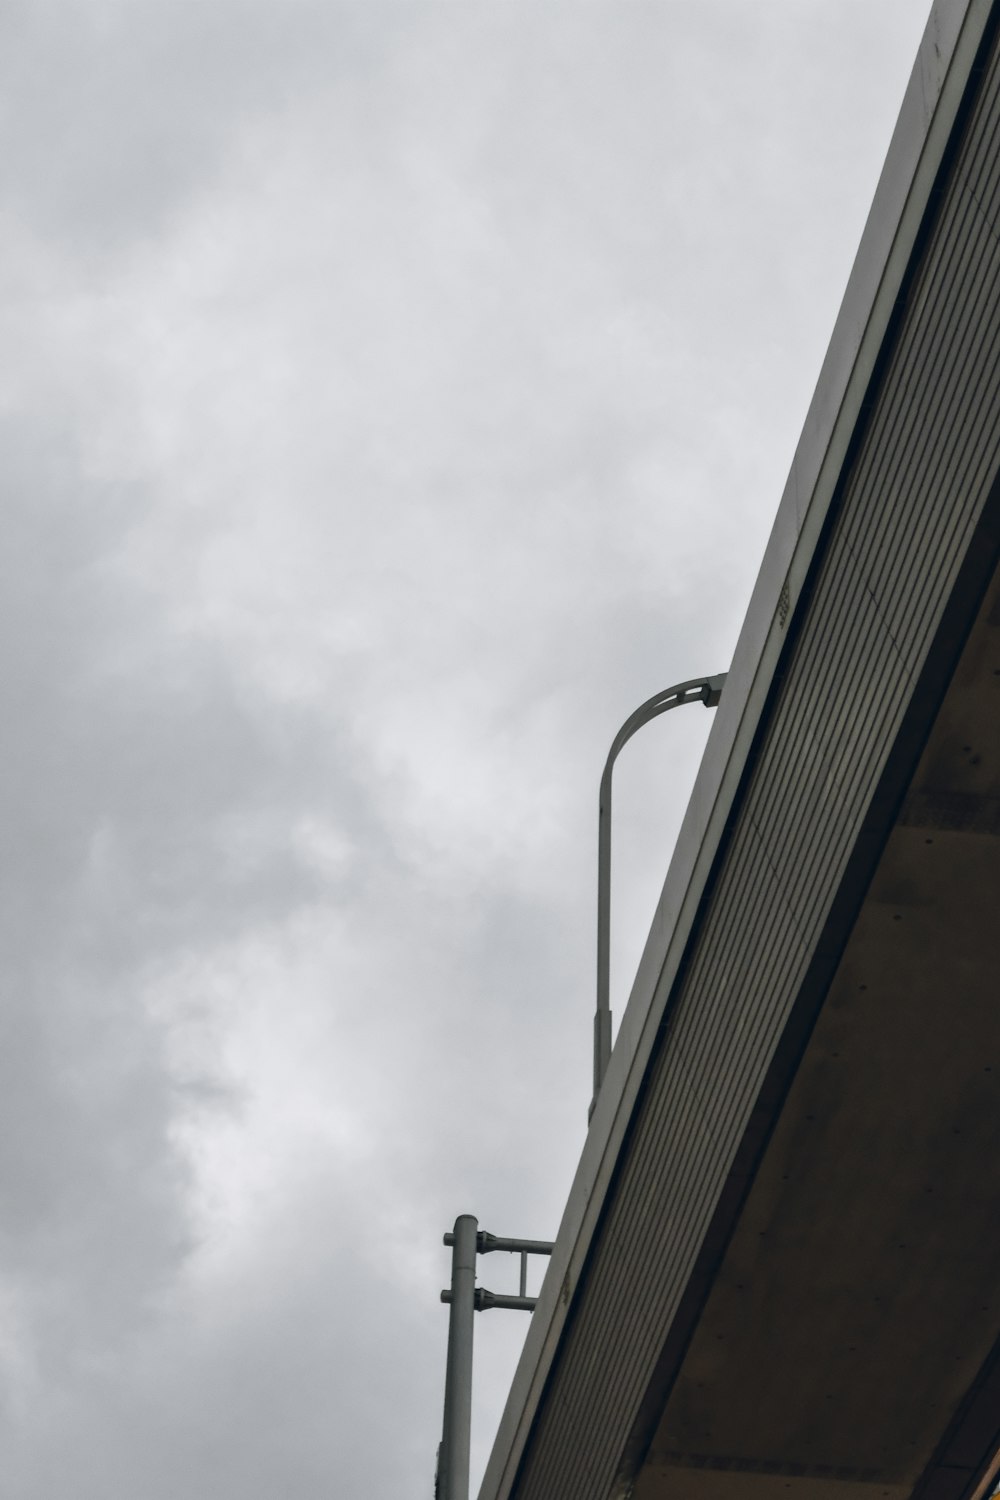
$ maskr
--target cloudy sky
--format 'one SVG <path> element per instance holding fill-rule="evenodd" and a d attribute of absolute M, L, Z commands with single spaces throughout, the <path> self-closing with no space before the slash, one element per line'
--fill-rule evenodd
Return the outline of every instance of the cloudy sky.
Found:
<path fill-rule="evenodd" d="M 464 1211 L 498 1234 L 552 1236 L 586 1130 L 593 996 L 597 781 L 610 738 L 637 702 L 675 680 L 726 669 L 855 251 L 926 15 L 919 0 L 5 0 L 0 7 L 0 228 L 3 782 L 0 1157 L 0 1482 L 1 1500 L 315 1500 L 430 1496 L 439 1430 L 446 1330 L 444 1230 Z M 618 763 L 613 1003 L 620 1013 L 712 715 L 694 707 L 651 726 Z M 474 1480 L 481 1472 L 525 1328 L 519 1314 L 478 1319 Z M 510 1290 L 514 1267 L 484 1262 L 485 1284 Z"/>

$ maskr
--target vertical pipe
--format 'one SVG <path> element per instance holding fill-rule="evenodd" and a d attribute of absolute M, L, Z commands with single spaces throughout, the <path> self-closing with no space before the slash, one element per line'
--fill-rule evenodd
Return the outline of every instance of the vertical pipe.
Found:
<path fill-rule="evenodd" d="M 600 787 L 599 808 L 597 945 L 597 1004 L 594 1022 L 594 1055 L 592 1111 L 610 1060 L 612 1028 L 610 1003 L 610 892 L 611 852 L 611 814 L 613 750 L 604 769 Z"/>
<path fill-rule="evenodd" d="M 468 1500 L 469 1494 L 473 1338 L 475 1303 L 475 1284 L 478 1220 L 470 1215 L 462 1215 L 456 1220 L 453 1234 L 444 1238 L 453 1248 L 443 1430 L 436 1500 Z"/>

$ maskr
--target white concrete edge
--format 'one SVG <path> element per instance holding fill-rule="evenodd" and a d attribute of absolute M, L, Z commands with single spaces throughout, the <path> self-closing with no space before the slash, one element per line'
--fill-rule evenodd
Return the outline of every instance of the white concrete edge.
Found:
<path fill-rule="evenodd" d="M 550 1262 L 479 1493 L 479 1500 L 508 1500 L 527 1439 L 550 1370 L 678 968 L 731 809 L 783 647 L 786 630 L 811 564 L 866 392 L 994 0 L 934 0 L 870 212 L 736 648 L 733 662 L 695 783 L 562 1219 Z M 784 627 L 777 614 L 779 596 L 787 583 L 790 607 Z"/>

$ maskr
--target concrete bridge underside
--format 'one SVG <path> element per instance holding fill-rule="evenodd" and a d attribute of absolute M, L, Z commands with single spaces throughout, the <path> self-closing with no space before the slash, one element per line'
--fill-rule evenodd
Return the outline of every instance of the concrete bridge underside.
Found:
<path fill-rule="evenodd" d="M 894 1500 L 957 1494 L 1000 1442 L 1000 1089 L 1000 579 L 994 578 L 952 679 L 700 1315 L 635 1488 L 635 1500 Z"/>

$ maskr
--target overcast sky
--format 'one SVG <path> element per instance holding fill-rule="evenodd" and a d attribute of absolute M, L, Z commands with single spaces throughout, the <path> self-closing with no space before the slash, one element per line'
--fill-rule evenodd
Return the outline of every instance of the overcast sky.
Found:
<path fill-rule="evenodd" d="M 926 19 L 924 0 L 449 0 L 8 0 L 0 7 L 3 571 L 0 1150 L 0 1492 L 3 1500 L 397 1500 L 431 1495 L 443 1386 L 448 1260 L 440 1235 L 464 1211 L 500 1235 L 554 1235 L 584 1135 L 591 1080 L 597 781 L 612 734 L 640 700 L 678 679 L 726 670 Z M 712 715 L 696 706 L 652 725 L 620 760 L 617 781 L 613 1004 L 620 1015 Z M 498 1311 L 477 1319 L 475 1481 L 482 1470 L 526 1324 Z M 515 1268 L 484 1262 L 485 1284 L 510 1290 Z"/>

